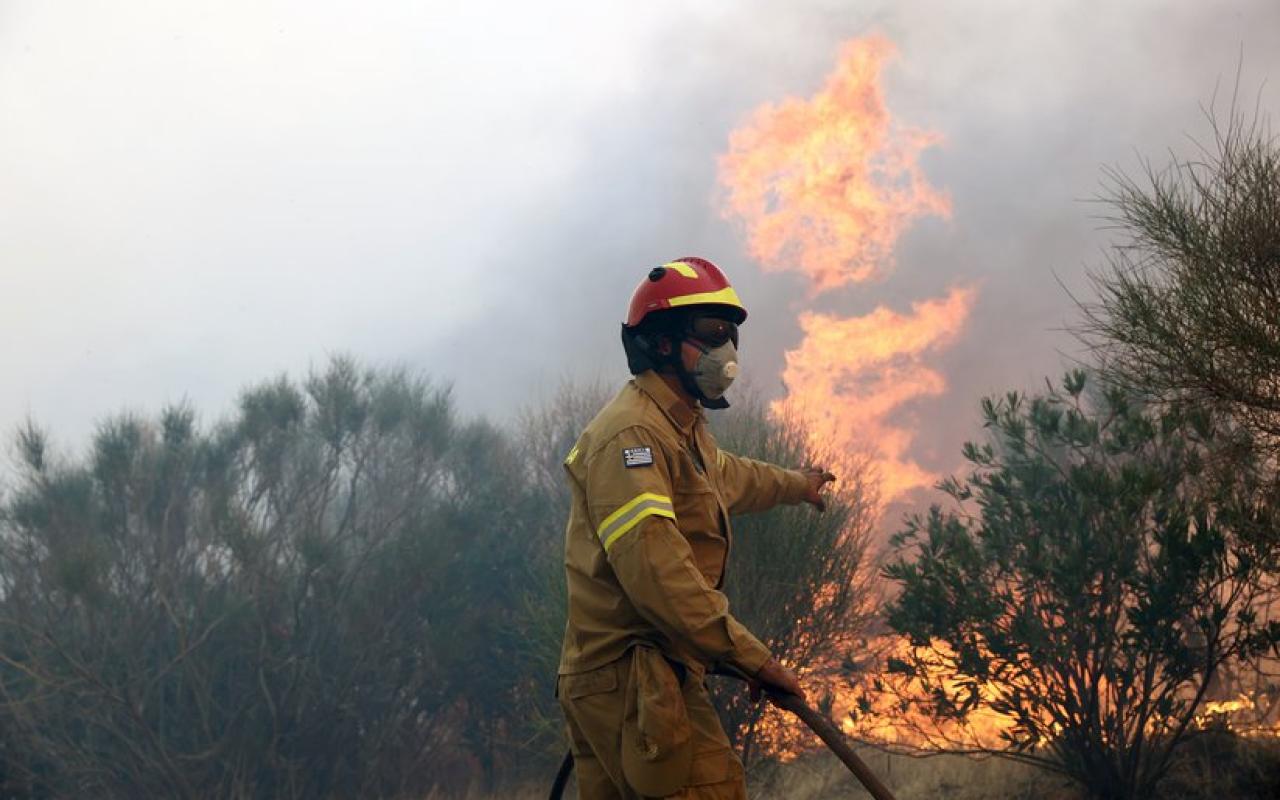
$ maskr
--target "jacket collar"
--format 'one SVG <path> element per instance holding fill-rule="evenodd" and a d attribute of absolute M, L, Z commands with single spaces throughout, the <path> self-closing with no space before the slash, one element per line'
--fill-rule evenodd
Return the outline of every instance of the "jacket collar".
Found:
<path fill-rule="evenodd" d="M 655 371 L 647 370 L 635 377 L 634 381 L 641 390 L 650 396 L 671 422 L 685 435 L 690 434 L 696 421 L 702 414 L 701 407 L 692 408 L 673 391 Z"/>

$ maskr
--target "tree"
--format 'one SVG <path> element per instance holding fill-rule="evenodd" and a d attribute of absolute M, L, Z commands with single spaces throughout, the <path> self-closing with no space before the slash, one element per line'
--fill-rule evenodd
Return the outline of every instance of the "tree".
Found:
<path fill-rule="evenodd" d="M 544 755 L 563 757 L 565 722 L 554 695 L 568 608 L 564 561 L 564 536 L 572 497 L 563 462 L 583 429 L 611 397 L 600 383 L 580 384 L 566 382 L 549 400 L 523 410 L 516 426 L 518 457 L 527 470 L 534 507 L 530 509 L 532 532 L 538 544 L 522 569 L 526 589 L 516 630 L 521 633 L 516 668 L 523 680 L 517 712 L 526 725 L 525 751 L 535 763 Z"/>
<path fill-rule="evenodd" d="M 525 679 L 516 668 L 524 561 L 539 543 L 526 536 L 532 494 L 507 434 L 483 422 L 459 423 L 447 391 L 401 370 L 367 370 L 341 357 L 300 383 L 282 378 L 246 390 L 232 419 L 203 432 L 190 409 L 171 408 L 154 420 L 125 415 L 103 423 L 86 460 L 54 458 L 42 434 L 31 428 L 21 436 L 18 484 L 0 508 L 0 698 L 6 778 L 44 796 L 421 797 L 442 781 L 509 766 L 508 744 L 524 732 L 512 708 Z"/>
<path fill-rule="evenodd" d="M 910 641 L 908 651 L 889 665 L 916 692 L 906 705 L 941 721 L 962 722 L 977 710 L 994 711 L 1008 720 L 998 752 L 1067 774 L 1096 798 L 1151 798 L 1223 666 L 1274 649 L 1280 641 L 1280 623 L 1263 621 L 1258 607 L 1269 595 L 1274 558 L 1262 543 L 1277 521 L 1253 452 L 1229 423 L 1204 411 L 1173 407 L 1153 408 L 1119 389 L 1086 393 L 1087 375 L 1077 370 L 1043 395 L 1029 398 L 1016 393 L 981 404 L 990 442 L 963 449 L 974 469 L 966 480 L 951 478 L 941 484 L 958 508 L 914 517 L 893 540 L 897 553 L 883 573 L 902 590 L 888 608 L 888 624 Z M 1231 458 L 1209 458 L 1226 448 Z"/>
<path fill-rule="evenodd" d="M 1107 267 L 1092 276 L 1099 299 L 1082 305 L 1084 317 L 1077 330 L 1099 354 L 1115 380 L 1158 397 L 1192 399 L 1238 415 L 1274 449 L 1280 444 L 1280 158 L 1280 146 L 1265 121 L 1244 119 L 1234 108 L 1225 124 L 1213 123 L 1213 142 L 1191 158 L 1173 157 L 1167 167 L 1158 170 L 1148 163 L 1138 178 L 1112 171 L 1104 198 L 1110 218 L 1124 238 L 1113 248 Z"/>
<path fill-rule="evenodd" d="M 205 429 L 189 407 L 170 408 L 155 417 L 122 414 L 101 424 L 85 457 L 62 457 L 34 425 L 20 433 L 14 486 L 0 501 L 0 786 L 6 796 L 418 797 L 479 782 L 491 791 L 547 762 L 563 731 L 553 692 L 565 611 L 561 549 L 568 498 L 561 461 L 584 424 L 605 399 L 599 389 L 570 389 L 511 428 L 458 419 L 448 391 L 406 371 L 369 369 L 339 357 L 300 381 L 282 377 L 247 388 L 230 418 Z M 772 517 L 781 528 L 761 533 L 763 559 L 792 561 L 763 568 L 737 586 L 741 605 L 760 617 L 760 629 L 782 652 L 826 654 L 847 642 L 850 588 L 833 582 L 843 565 L 859 563 L 862 508 L 848 492 L 827 516 Z M 755 405 L 740 444 L 749 453 L 793 464 L 804 461 L 798 432 L 780 434 Z M 760 713 L 732 699 L 736 721 Z"/>

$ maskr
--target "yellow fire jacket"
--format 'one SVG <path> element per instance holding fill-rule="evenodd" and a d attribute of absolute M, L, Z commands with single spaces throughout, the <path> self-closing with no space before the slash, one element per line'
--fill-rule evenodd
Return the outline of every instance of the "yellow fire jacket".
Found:
<path fill-rule="evenodd" d="M 558 673 L 575 674 L 598 668 L 621 657 L 635 643 L 648 643 L 698 672 L 719 661 L 754 675 L 770 656 L 768 649 L 730 614 L 721 586 L 731 541 L 730 515 L 766 510 L 778 504 L 802 502 L 808 488 L 805 474 L 720 451 L 706 424 L 702 409 L 691 409 L 651 370 L 630 381 L 586 428 L 564 461 L 573 497 L 564 546 L 568 593 L 568 618 Z"/>

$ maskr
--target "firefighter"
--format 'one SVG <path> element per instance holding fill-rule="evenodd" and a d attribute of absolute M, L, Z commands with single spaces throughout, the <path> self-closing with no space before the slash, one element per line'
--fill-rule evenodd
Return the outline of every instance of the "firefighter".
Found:
<path fill-rule="evenodd" d="M 720 269 L 705 259 L 685 257 L 651 270 L 634 292 L 621 334 L 632 378 L 586 428 L 565 459 L 572 499 L 565 546 L 568 614 L 556 692 L 567 720 L 580 798 L 746 798 L 743 768 L 715 713 L 704 682 L 706 672 L 720 664 L 765 685 L 804 696 L 795 675 L 732 615 L 721 589 L 731 540 L 730 516 L 806 501 L 823 510 L 821 488 L 835 477 L 820 469 L 790 470 L 720 451 L 708 428 L 702 408 L 727 408 L 724 392 L 737 374 L 738 328 L 748 312 Z"/>

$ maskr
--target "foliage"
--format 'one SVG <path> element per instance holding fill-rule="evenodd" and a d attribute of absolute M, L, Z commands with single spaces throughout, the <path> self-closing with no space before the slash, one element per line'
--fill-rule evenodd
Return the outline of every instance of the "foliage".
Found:
<path fill-rule="evenodd" d="M 561 460 L 584 425 L 607 398 L 598 387 L 570 387 L 508 428 L 459 419 L 447 390 L 400 370 L 373 370 L 340 357 L 300 382 L 283 377 L 249 388 L 231 418 L 204 430 L 189 407 L 173 407 L 152 418 L 124 414 L 102 423 L 85 458 L 63 457 L 33 424 L 18 433 L 16 483 L 0 504 L 0 786 L 5 796 L 421 797 L 478 783 L 491 792 L 548 765 L 563 745 L 563 724 L 552 694 L 565 613 L 562 547 L 568 501 Z M 734 561 L 741 574 L 731 587 L 741 612 L 774 647 L 800 661 L 842 653 L 857 622 L 857 584 L 839 580 L 860 567 L 867 509 L 850 489 L 825 517 L 789 510 L 742 522 Z M 768 420 L 761 405 L 750 405 L 730 419 L 725 437 L 748 454 L 797 464 L 807 460 L 800 431 Z M 739 736 L 760 716 L 735 687 L 725 698 L 731 726 Z"/>
<path fill-rule="evenodd" d="M 300 385 L 283 378 L 246 390 L 234 418 L 203 434 L 189 408 L 170 408 L 153 421 L 125 415 L 102 424 L 86 461 L 54 459 L 42 433 L 30 427 L 20 437 L 20 479 L 0 518 L 0 709 L 5 725 L 8 780 L 33 795 L 288 797 L 417 796 L 455 770 L 493 770 L 506 743 L 523 734 L 511 710 L 524 686 L 519 664 L 520 567 L 538 541 L 524 530 L 535 497 L 506 436 L 491 425 L 458 421 L 447 391 L 399 371 L 362 370 L 348 359 L 337 359 Z"/>
<path fill-rule="evenodd" d="M 1114 171 L 1105 197 L 1110 219 L 1125 238 L 1113 249 L 1108 267 L 1093 276 L 1099 299 L 1084 306 L 1085 316 L 1079 332 L 1094 346 L 1116 379 L 1160 397 L 1188 397 L 1241 415 L 1257 433 L 1266 435 L 1274 448 L 1280 431 L 1280 208 L 1280 146 L 1265 122 L 1245 120 L 1234 108 L 1226 123 L 1213 122 L 1213 142 L 1192 158 L 1174 158 L 1160 171 L 1148 164 L 1138 179 Z"/>
<path fill-rule="evenodd" d="M 949 479 L 941 487 L 957 502 L 957 509 L 913 517 L 894 540 L 898 555 L 883 571 L 902 591 L 888 609 L 888 623 L 911 642 L 909 653 L 889 666 L 920 690 L 914 705 L 938 720 L 962 720 L 979 708 L 1006 716 L 1005 753 L 1064 772 L 1100 798 L 1150 798 L 1216 676 L 1226 664 L 1274 649 L 1280 641 L 1280 624 L 1262 620 L 1256 610 L 1269 589 L 1267 572 L 1276 566 L 1263 542 L 1277 522 L 1252 451 L 1230 426 L 1207 412 L 1172 408 L 1152 409 L 1117 388 L 1091 395 L 1084 372 L 1073 372 L 1046 394 L 1031 398 L 1016 394 L 982 403 L 989 443 L 966 445 L 964 455 L 974 468 L 967 480 Z M 1231 458 L 1210 458 L 1226 448 Z"/>
<path fill-rule="evenodd" d="M 602 386 L 565 384 L 546 404 L 523 411 L 516 430 L 520 457 L 530 471 L 531 491 L 537 505 L 535 524 L 540 541 L 524 568 L 529 577 L 523 599 L 520 626 L 522 630 L 520 661 L 524 668 L 527 686 L 520 712 L 528 727 L 527 750 L 533 753 L 554 752 L 557 757 L 564 755 L 564 719 L 553 694 L 566 622 L 567 594 L 563 560 L 564 534 L 571 496 L 564 469 L 564 459 L 585 426 L 610 398 Z"/>

